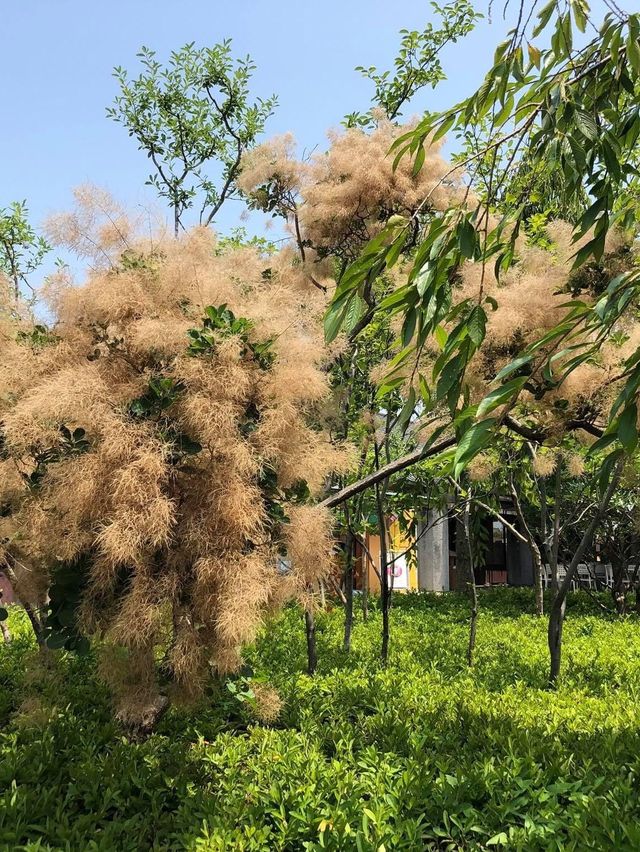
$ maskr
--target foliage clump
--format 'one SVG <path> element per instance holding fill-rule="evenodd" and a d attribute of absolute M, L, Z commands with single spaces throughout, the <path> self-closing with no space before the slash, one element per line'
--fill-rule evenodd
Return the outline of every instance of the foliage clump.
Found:
<path fill-rule="evenodd" d="M 304 594 L 330 567 L 332 550 L 329 515 L 307 500 L 322 489 L 328 472 L 346 466 L 348 454 L 331 443 L 322 423 L 328 389 L 317 292 L 311 286 L 306 294 L 287 277 L 287 268 L 265 276 L 266 257 L 252 247 L 216 255 L 214 233 L 198 228 L 177 241 L 158 236 L 142 241 L 122 222 L 115 228 L 113 216 L 90 216 L 69 217 L 71 241 L 94 249 L 94 267 L 83 286 L 71 287 L 65 279 L 48 285 L 56 333 L 41 347 L 17 332 L 4 336 L 0 389 L 2 409 L 1 520 L 5 553 L 25 585 L 35 586 L 41 600 L 50 586 L 73 577 L 74 596 L 55 618 L 73 634 L 100 635 L 120 649 L 115 664 L 103 666 L 120 698 L 120 714 L 133 721 L 158 700 L 153 649 L 164 642 L 169 671 L 184 692 L 197 693 L 211 668 L 221 674 L 237 667 L 241 645 L 253 639 L 265 613 L 290 597 Z M 286 573 L 278 569 L 278 557 L 286 552 L 293 566 Z M 88 234 L 77 223 L 91 219 L 94 227 Z"/>

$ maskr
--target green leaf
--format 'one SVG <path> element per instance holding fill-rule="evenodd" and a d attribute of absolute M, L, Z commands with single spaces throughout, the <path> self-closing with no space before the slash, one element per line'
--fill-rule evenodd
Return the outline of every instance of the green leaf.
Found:
<path fill-rule="evenodd" d="M 567 12 L 561 19 L 562 34 L 567 55 L 571 54 L 573 47 L 573 34 L 570 14 Z"/>
<path fill-rule="evenodd" d="M 598 480 L 599 489 L 601 493 L 605 492 L 616 464 L 621 457 L 624 451 L 623 449 L 617 449 L 608 455 L 604 460 L 599 473 Z"/>
<path fill-rule="evenodd" d="M 425 406 L 429 407 L 431 404 L 431 392 L 428 384 L 426 379 L 422 373 L 419 373 L 418 378 L 421 397 L 425 405 Z"/>
<path fill-rule="evenodd" d="M 401 343 L 403 347 L 407 347 L 412 340 L 414 335 L 418 316 L 418 312 L 414 306 L 406 314 L 404 320 L 401 333 Z"/>
<path fill-rule="evenodd" d="M 440 349 L 444 349 L 448 338 L 448 333 L 442 325 L 437 325 L 434 331 L 434 336 L 438 345 Z"/>
<path fill-rule="evenodd" d="M 486 329 L 486 314 L 482 307 L 476 305 L 471 312 L 467 321 L 467 331 L 470 339 L 472 340 L 476 347 L 480 347 L 485 337 Z"/>
<path fill-rule="evenodd" d="M 408 397 L 402 409 L 398 418 L 398 427 L 401 433 L 404 434 L 415 411 L 416 399 L 415 389 L 412 386 L 409 391 Z"/>
<path fill-rule="evenodd" d="M 530 364 L 533 359 L 533 355 L 523 355 L 515 359 L 500 370 L 496 377 L 497 382 L 502 380 L 512 373 L 515 372 L 525 365 Z"/>
<path fill-rule="evenodd" d="M 46 646 L 53 650 L 60 650 L 64 648 L 67 641 L 67 636 L 61 633 L 56 632 L 52 632 L 46 639 Z"/>
<path fill-rule="evenodd" d="M 411 304 L 413 293 L 413 288 L 408 285 L 403 285 L 383 299 L 379 306 L 380 311 L 386 311 L 394 308 L 396 313 L 400 306 Z M 414 299 L 413 302 L 418 301 Z"/>
<path fill-rule="evenodd" d="M 464 217 L 458 225 L 458 236 L 460 252 L 463 257 L 470 259 L 474 257 L 476 245 L 476 233 L 474 228 L 468 218 Z"/>
<path fill-rule="evenodd" d="M 412 174 L 414 177 L 418 175 L 424 163 L 426 155 L 424 145 L 421 144 L 418 149 L 418 150 L 413 166 L 412 170 Z"/>
<path fill-rule="evenodd" d="M 596 262 L 602 257 L 606 236 L 606 231 L 602 231 L 601 234 L 596 236 L 583 246 L 575 253 L 572 269 L 576 269 L 593 258 Z"/>
<path fill-rule="evenodd" d="M 620 442 L 626 450 L 630 453 L 634 451 L 638 443 L 637 422 L 637 407 L 634 402 L 626 407 L 618 419 L 617 436 Z"/>
<path fill-rule="evenodd" d="M 343 327 L 351 305 L 357 294 L 355 289 L 334 299 L 327 309 L 324 320 L 324 329 L 326 342 L 329 343 L 335 339 Z"/>
<path fill-rule="evenodd" d="M 540 11 L 537 16 L 538 22 L 533 32 L 533 36 L 537 37 L 547 25 L 553 12 L 557 9 L 557 4 L 556 0 L 550 0 Z"/>
<path fill-rule="evenodd" d="M 492 391 L 480 402 L 477 413 L 477 417 L 481 417 L 509 401 L 519 393 L 524 385 L 528 381 L 528 376 L 521 376 L 511 380 L 505 384 L 498 387 Z"/>
<path fill-rule="evenodd" d="M 576 125 L 583 135 L 592 141 L 596 139 L 598 134 L 598 130 L 597 125 L 592 116 L 580 110 L 576 110 L 575 115 L 575 121 Z"/>
<path fill-rule="evenodd" d="M 492 437 L 494 428 L 497 422 L 496 418 L 489 418 L 475 423 L 467 430 L 458 444 L 454 458 L 454 474 L 457 479 L 468 463 L 474 457 L 484 448 Z"/>
<path fill-rule="evenodd" d="M 589 447 L 588 454 L 593 455 L 607 448 L 617 440 L 617 435 L 614 433 L 606 433 Z"/>
<path fill-rule="evenodd" d="M 445 118 L 439 125 L 437 129 L 432 138 L 432 142 L 435 143 L 439 139 L 443 137 L 449 130 L 452 126 L 455 120 L 455 113 L 452 113 Z"/>
<path fill-rule="evenodd" d="M 588 19 L 588 13 L 589 9 L 588 5 L 581 0 L 572 0 L 571 5 L 573 12 L 576 26 L 581 33 L 585 32 Z"/>
<path fill-rule="evenodd" d="M 638 36 L 630 25 L 626 44 L 628 61 L 636 77 L 640 76 L 640 46 L 638 42 Z"/>
<path fill-rule="evenodd" d="M 445 363 L 439 376 L 436 389 L 436 395 L 438 399 L 443 399 L 452 389 L 460 385 L 464 373 L 465 363 L 464 357 L 460 353 L 453 358 Z"/>
<path fill-rule="evenodd" d="M 586 211 L 580 219 L 580 229 L 581 233 L 586 233 L 593 225 L 599 214 L 605 210 L 607 206 L 607 200 L 606 195 L 597 199 Z"/>
<path fill-rule="evenodd" d="M 345 314 L 343 324 L 346 332 L 349 333 L 355 326 L 362 315 L 365 308 L 365 302 L 356 293 L 356 297 L 349 301 L 347 310 Z"/>

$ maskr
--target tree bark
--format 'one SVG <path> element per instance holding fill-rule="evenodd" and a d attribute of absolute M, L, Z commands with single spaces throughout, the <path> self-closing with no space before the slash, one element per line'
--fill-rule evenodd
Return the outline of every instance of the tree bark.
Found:
<path fill-rule="evenodd" d="M 365 477 L 349 485 L 326 498 L 319 505 L 329 508 L 337 505 L 371 487 L 377 482 L 381 482 L 396 473 L 424 459 L 432 457 L 455 445 L 457 441 L 453 436 L 431 446 L 424 444 L 412 452 L 382 467 Z M 574 430 L 584 430 L 601 437 L 602 431 L 582 421 L 569 421 L 570 428 Z M 530 432 L 519 425 L 510 417 L 504 425 L 524 437 L 531 439 Z M 535 435 L 535 440 L 542 440 L 547 436 L 547 432 L 540 432 Z"/>
<path fill-rule="evenodd" d="M 351 649 L 351 638 L 353 622 L 353 598 L 354 576 L 353 554 L 354 548 L 354 539 L 352 534 L 349 529 L 346 538 L 346 543 L 345 558 L 346 562 L 345 569 L 345 615 L 344 636 L 343 645 L 345 652 L 349 653 Z"/>
<path fill-rule="evenodd" d="M 176 201 L 173 206 L 174 218 L 174 238 L 176 239 L 178 238 L 180 222 L 180 216 L 178 202 Z"/>
<path fill-rule="evenodd" d="M 473 550 L 471 544 L 470 521 L 470 494 L 464 508 L 462 529 L 463 529 L 468 559 L 468 573 L 467 586 L 471 604 L 469 635 L 467 654 L 467 663 L 470 668 L 473 664 L 473 658 L 476 642 L 478 610 L 478 601 L 477 588 L 475 580 Z"/>
<path fill-rule="evenodd" d="M 305 625 L 307 649 L 307 671 L 310 676 L 315 673 L 317 665 L 317 653 L 315 627 L 315 620 L 313 612 L 309 607 L 305 611 Z"/>
<path fill-rule="evenodd" d="M 612 565 L 613 581 L 611 592 L 612 597 L 615 608 L 618 615 L 624 615 L 626 610 L 626 594 L 624 588 L 624 579 L 625 563 L 623 559 L 619 559 Z"/>
<path fill-rule="evenodd" d="M 544 594 L 543 581 L 542 560 L 540 550 L 533 534 L 527 523 L 513 476 L 511 479 L 511 490 L 515 511 L 523 531 L 532 556 L 535 594 L 535 602 L 536 614 L 541 617 L 544 613 Z"/>
<path fill-rule="evenodd" d="M 555 480 L 554 506 L 553 530 L 550 561 L 551 582 L 554 592 L 557 593 L 559 588 L 558 565 L 560 542 L 560 521 L 561 499 L 561 473 L 560 462 L 558 462 Z"/>
<path fill-rule="evenodd" d="M 387 664 L 390 640 L 390 631 L 389 616 L 391 597 L 387 567 L 387 540 L 386 519 L 382 494 L 378 480 L 375 484 L 376 503 L 380 542 L 380 572 L 381 594 L 382 626 L 381 658 L 383 665 Z M 375 446 L 375 453 L 376 467 L 379 463 L 379 456 L 377 444 Z"/>
<path fill-rule="evenodd" d="M 325 611 L 326 609 L 326 592 L 324 582 L 320 578 L 319 583 L 320 605 L 322 610 Z"/>
<path fill-rule="evenodd" d="M 19 582 L 14 570 L 9 561 L 12 557 L 6 556 L 2 569 L 11 584 L 17 601 L 24 609 L 31 624 L 37 644 L 41 648 L 46 647 L 44 626 L 43 625 L 36 607 L 22 599 L 19 592 Z"/>
<path fill-rule="evenodd" d="M 369 596 L 369 565 L 363 558 L 362 563 L 362 616 L 364 622 L 368 621 L 369 609 L 368 610 Z"/>
<path fill-rule="evenodd" d="M 331 508 L 344 502 L 348 499 L 377 484 L 387 479 L 394 474 L 424 459 L 434 456 L 456 444 L 456 438 L 449 438 L 426 449 L 424 444 L 414 451 L 390 463 L 379 468 L 367 476 L 331 495 L 323 500 L 319 505 L 324 507 Z"/>
<path fill-rule="evenodd" d="M 457 511 L 455 519 L 455 528 L 456 550 L 455 562 L 456 574 L 456 589 L 460 591 L 467 589 L 467 582 L 469 575 L 469 549 L 466 538 L 463 519 Z"/>

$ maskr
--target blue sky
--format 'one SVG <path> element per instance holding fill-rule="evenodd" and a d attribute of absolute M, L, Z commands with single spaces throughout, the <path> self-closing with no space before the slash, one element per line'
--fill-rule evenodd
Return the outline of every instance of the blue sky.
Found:
<path fill-rule="evenodd" d="M 146 159 L 122 127 L 105 118 L 105 110 L 117 92 L 111 68 L 117 64 L 137 73 L 136 53 L 143 44 L 156 50 L 160 59 L 189 40 L 205 46 L 231 36 L 235 55 L 251 54 L 258 67 L 254 80 L 254 92 L 261 95 L 278 94 L 279 107 L 267 127 L 267 135 L 292 131 L 303 148 L 324 147 L 326 129 L 337 126 L 345 113 L 369 107 L 372 85 L 353 70 L 356 65 L 389 67 L 397 51 L 399 28 L 421 28 L 434 16 L 430 5 L 422 0 L 325 0 L 321 3 L 304 0 L 172 0 L 22 0 L 4 6 L 0 41 L 3 87 L 3 127 L 0 136 L 0 207 L 18 199 L 26 199 L 36 224 L 52 212 L 70 208 L 72 187 L 88 182 L 103 186 L 128 205 L 145 204 L 155 196 L 144 184 L 148 172 Z M 494 23 L 484 19 L 470 36 L 442 54 L 448 80 L 434 90 L 422 92 L 410 111 L 443 108 L 472 92 L 491 63 L 494 48 L 507 31 L 500 4 L 494 6 Z M 237 223 L 240 206 L 231 207 L 218 225 L 223 231 Z M 477 9 L 486 14 L 486 0 L 480 0 Z"/>
<path fill-rule="evenodd" d="M 0 40 L 3 86 L 3 128 L 0 137 L 0 207 L 16 199 L 26 199 L 36 224 L 50 213 L 70 207 L 72 187 L 88 181 L 107 188 L 119 199 L 132 206 L 154 197 L 151 189 L 144 187 L 148 162 L 122 128 L 104 116 L 117 90 L 111 72 L 114 64 L 137 70 L 136 54 L 142 43 L 156 50 L 160 59 L 189 40 L 205 46 L 231 36 L 236 55 L 251 54 L 258 67 L 254 80 L 255 94 L 278 94 L 279 107 L 267 127 L 267 135 L 291 130 L 306 149 L 325 145 L 325 133 L 348 112 L 368 106 L 373 87 L 352 69 L 358 64 L 389 67 L 397 50 L 399 28 L 420 28 L 434 15 L 430 6 L 421 0 L 329 0 L 319 3 L 300 0 L 233 0 L 173 0 L 114 0 L 95 2 L 75 0 L 25 0 L 5 5 Z M 414 109 L 443 107 L 469 93 L 491 61 L 492 51 L 507 27 L 500 18 L 492 26 L 483 21 L 471 36 L 443 56 L 449 80 L 434 91 L 423 92 Z M 220 228 L 233 226 L 241 208 L 229 209 Z"/>

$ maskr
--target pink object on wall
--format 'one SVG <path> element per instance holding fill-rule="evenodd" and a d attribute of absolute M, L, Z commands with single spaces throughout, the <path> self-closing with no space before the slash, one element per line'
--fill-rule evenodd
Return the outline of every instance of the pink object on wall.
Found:
<path fill-rule="evenodd" d="M 15 597 L 10 582 L 2 572 L 0 572 L 0 591 L 2 594 L 0 600 L 2 604 L 9 604 L 15 602 Z"/>

